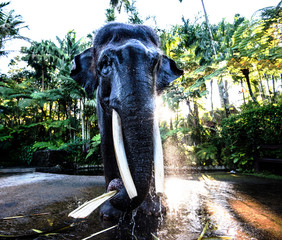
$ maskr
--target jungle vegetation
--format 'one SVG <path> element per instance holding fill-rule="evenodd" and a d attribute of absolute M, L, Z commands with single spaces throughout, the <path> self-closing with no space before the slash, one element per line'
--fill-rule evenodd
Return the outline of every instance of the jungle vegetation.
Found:
<path fill-rule="evenodd" d="M 167 31 L 154 26 L 161 40 L 161 46 L 164 53 L 175 60 L 185 72 L 162 96 L 163 104 L 171 113 L 169 119 L 161 120 L 161 132 L 164 145 L 174 142 L 179 150 L 182 165 L 211 166 L 221 165 L 242 170 L 253 170 L 254 155 L 258 147 L 263 144 L 282 144 L 282 73 L 282 37 L 282 2 L 276 6 L 258 10 L 252 19 L 246 19 L 237 14 L 232 23 L 223 20 L 216 24 L 209 24 L 206 13 L 194 20 L 182 18 L 182 24 L 173 26 Z M 80 164 L 100 164 L 99 147 L 100 139 L 97 121 L 95 96 L 90 99 L 82 88 L 69 76 L 74 56 L 90 46 L 94 32 L 82 39 L 78 39 L 74 31 L 69 31 L 62 40 L 57 36 L 57 42 L 46 40 L 39 42 L 30 40 L 30 46 L 21 48 L 21 55 L 10 61 L 9 74 L 0 74 L 0 166 L 26 166 L 30 164 L 34 152 L 40 149 L 66 150 L 71 161 Z M 7 12 L 5 7 L 9 4 L 2 2 L 0 6 L 0 57 L 7 54 L 5 50 L 5 42 L 18 38 L 25 39 L 20 33 L 20 29 L 26 27 L 20 15 L 16 15 L 13 11 Z M 128 14 L 128 22 L 139 24 L 146 23 L 145 19 L 141 19 L 134 0 L 111 0 L 106 13 L 107 21 L 113 21 L 122 9 Z M 213 103 L 216 96 L 220 101 L 220 106 L 215 107 Z M 20 67 L 19 63 L 25 61 L 28 67 Z M 281 150 L 274 154 L 281 158 Z"/>

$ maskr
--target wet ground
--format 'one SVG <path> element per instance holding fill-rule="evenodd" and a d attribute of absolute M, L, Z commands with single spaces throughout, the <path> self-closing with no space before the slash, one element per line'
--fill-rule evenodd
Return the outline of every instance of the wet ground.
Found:
<path fill-rule="evenodd" d="M 166 195 L 165 200 L 167 204 L 167 214 L 157 219 L 151 216 L 146 217 L 139 214 L 135 217 L 125 216 L 119 227 L 92 238 L 101 240 L 120 239 L 157 239 L 153 236 L 163 240 L 224 239 L 237 239 L 268 240 L 282 239 L 282 181 L 228 173 L 200 173 L 198 174 L 187 174 L 176 177 L 171 175 L 166 177 L 165 189 Z M 104 181 L 102 176 L 76 176 L 41 173 L 27 173 L 15 175 L 0 175 L 0 239 L 6 237 L 17 239 L 82 239 L 102 230 L 115 225 L 117 223 L 102 222 L 99 217 L 99 211 L 95 212 L 83 221 L 74 221 L 66 215 L 84 202 L 98 196 L 104 192 Z"/>

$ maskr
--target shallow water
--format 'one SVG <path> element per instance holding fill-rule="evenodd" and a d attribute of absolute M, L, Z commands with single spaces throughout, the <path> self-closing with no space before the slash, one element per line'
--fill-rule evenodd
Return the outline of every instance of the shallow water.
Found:
<path fill-rule="evenodd" d="M 165 184 L 165 201 L 167 205 L 167 215 L 158 218 L 150 216 L 145 216 L 139 213 L 133 218 L 127 215 L 119 223 L 119 227 L 90 239 L 110 240 L 115 239 L 153 239 L 153 235 L 164 240 L 181 239 L 196 240 L 202 235 L 203 239 L 251 239 L 255 240 L 268 239 L 282 239 L 282 196 L 281 191 L 282 181 L 265 179 L 225 173 L 200 173 L 198 174 L 187 174 L 183 176 L 167 176 Z M 99 177 L 98 182 L 95 177 L 59 175 L 40 175 L 10 176 L 11 183 L 23 181 L 25 187 L 38 185 L 36 189 L 44 187 L 50 187 L 50 194 L 62 194 L 61 198 L 42 203 L 38 202 L 26 213 L 21 205 L 14 207 L 11 200 L 1 204 L 1 199 L 9 199 L 2 192 L 17 186 L 9 184 L 7 177 L 3 188 L 1 177 L 0 198 L 1 219 L 0 222 L 0 235 L 28 235 L 28 239 L 82 239 L 106 228 L 115 225 L 116 223 L 102 221 L 99 216 L 100 212 L 96 211 L 83 221 L 75 221 L 67 217 L 68 213 L 84 202 L 98 196 L 104 192 L 103 180 Z M 24 217 L 7 220 L 3 220 L 3 216 L 11 216 L 12 212 L 16 215 L 23 213 Z M 58 185 L 60 184 L 70 190 L 65 192 Z M 38 234 L 37 229 L 48 235 Z M 26 183 L 31 176 L 32 184 Z"/>

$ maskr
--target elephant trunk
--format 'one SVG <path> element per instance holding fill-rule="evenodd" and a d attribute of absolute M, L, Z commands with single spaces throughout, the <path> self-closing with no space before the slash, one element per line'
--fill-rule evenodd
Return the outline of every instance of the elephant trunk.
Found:
<path fill-rule="evenodd" d="M 150 186 L 152 173 L 152 169 L 154 157 L 154 113 L 153 109 L 148 109 L 140 111 L 136 115 L 136 110 L 131 111 L 135 113 L 130 115 L 130 111 L 125 113 L 120 113 L 123 144 L 117 146 L 121 146 L 124 145 L 124 154 L 128 163 L 129 173 L 132 177 L 132 183 L 130 183 L 130 175 L 126 181 L 123 177 L 125 167 L 120 167 L 120 170 L 123 181 L 125 187 L 122 188 L 115 197 L 111 199 L 111 202 L 114 207 L 123 211 L 129 211 L 134 209 L 140 205 L 145 199 L 148 193 Z M 115 149 L 117 145 L 114 138 Z M 116 115 L 115 111 L 113 111 L 113 115 Z M 133 184 L 133 191 L 127 189 L 132 189 Z M 118 150 L 117 149 L 116 148 L 116 155 Z M 116 156 L 118 160 L 119 156 Z M 113 127 L 114 131 L 115 127 Z"/>

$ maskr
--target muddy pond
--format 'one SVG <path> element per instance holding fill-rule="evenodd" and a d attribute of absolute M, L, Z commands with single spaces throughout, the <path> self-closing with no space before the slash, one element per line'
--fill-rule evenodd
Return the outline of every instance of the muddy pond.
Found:
<path fill-rule="evenodd" d="M 236 239 L 269 240 L 282 239 L 282 180 L 276 180 L 223 172 L 186 174 L 175 176 L 173 174 L 166 176 L 165 189 L 165 199 L 167 206 L 167 213 L 158 218 L 140 215 L 125 216 L 117 228 L 114 222 L 101 221 L 98 209 L 84 220 L 73 220 L 68 217 L 69 213 L 83 203 L 104 193 L 104 176 L 84 176 L 42 173 L 29 173 L 6 175 L 0 175 L 0 239 L 94 239 L 105 240 L 120 239 L 124 240 L 129 239 L 193 240 L 202 239 Z M 111 227 L 112 229 L 94 236 L 89 236 Z"/>

